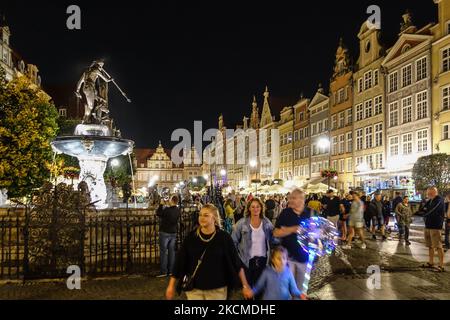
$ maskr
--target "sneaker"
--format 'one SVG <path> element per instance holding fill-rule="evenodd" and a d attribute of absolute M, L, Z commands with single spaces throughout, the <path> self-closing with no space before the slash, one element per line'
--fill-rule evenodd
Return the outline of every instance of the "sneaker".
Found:
<path fill-rule="evenodd" d="M 361 246 L 361 249 L 366 249 L 366 245 L 364 242 Z"/>
<path fill-rule="evenodd" d="M 372 239 L 375 240 L 376 240 L 376 236 L 374 235 L 372 235 Z"/>
<path fill-rule="evenodd" d="M 387 239 L 387 237 L 386 236 L 382 236 L 382 241 L 386 241 Z"/>
<path fill-rule="evenodd" d="M 406 240 L 406 245 L 411 245 L 411 242 L 408 240 Z"/>
<path fill-rule="evenodd" d="M 341 248 L 345 250 L 348 250 L 352 248 L 351 245 L 345 244 L 347 245 L 343 245 Z"/>
<path fill-rule="evenodd" d="M 160 274 L 155 277 L 157 278 L 162 278 L 167 277 L 167 274 Z"/>

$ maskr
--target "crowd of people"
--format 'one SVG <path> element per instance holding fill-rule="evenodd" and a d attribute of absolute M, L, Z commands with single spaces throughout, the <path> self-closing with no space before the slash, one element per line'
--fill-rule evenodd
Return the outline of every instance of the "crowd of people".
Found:
<path fill-rule="evenodd" d="M 374 240 L 387 241 L 387 233 L 393 231 L 388 227 L 390 220 L 394 219 L 400 242 L 410 246 L 410 226 L 413 220 L 413 212 L 408 197 L 397 193 L 392 200 L 380 193 L 376 192 L 370 196 L 362 192 L 352 191 L 342 196 L 337 195 L 330 189 L 325 195 L 315 194 L 306 195 L 301 189 L 295 189 L 285 196 L 278 195 L 256 197 L 251 194 L 244 196 L 233 192 L 214 205 L 200 198 L 195 201 L 199 207 L 198 228 L 187 236 L 175 257 L 176 222 L 180 212 L 176 205 L 178 201 L 177 195 L 172 197 L 169 205 L 158 209 L 157 213 L 161 220 L 160 235 L 161 271 L 160 277 L 170 276 L 166 294 L 167 299 L 172 299 L 176 292 L 184 291 L 188 299 L 227 299 L 233 290 L 240 288 L 245 299 L 307 299 L 306 294 L 303 290 L 308 255 L 301 247 L 297 239 L 301 221 L 314 216 L 324 217 L 334 224 L 339 231 L 339 239 L 343 250 L 350 250 L 359 239 L 361 249 L 367 249 L 367 234 Z M 418 209 L 425 220 L 424 238 L 429 251 L 429 261 L 420 266 L 443 272 L 444 247 L 442 241 L 441 231 L 445 221 L 445 245 L 448 250 L 448 232 L 450 225 L 450 195 L 445 199 L 439 195 L 436 188 L 432 187 L 427 190 L 427 198 Z M 433 264 L 436 250 L 439 258 L 438 265 Z"/>

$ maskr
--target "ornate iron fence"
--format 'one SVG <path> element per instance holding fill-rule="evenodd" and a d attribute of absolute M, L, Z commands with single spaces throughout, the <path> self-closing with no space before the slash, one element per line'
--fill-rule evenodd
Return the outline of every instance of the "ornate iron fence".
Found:
<path fill-rule="evenodd" d="M 123 209 L 104 211 L 98 211 L 64 207 L 61 203 L 55 202 L 56 205 L 49 210 L 39 211 L 36 207 L 30 208 L 18 207 L 9 209 L 7 213 L 0 217 L 0 279 L 22 279 L 67 277 L 66 270 L 69 265 L 77 265 L 82 269 L 82 274 L 96 276 L 112 274 L 135 273 L 151 273 L 158 270 L 160 253 L 159 248 L 159 220 L 154 211 L 142 209 Z M 197 223 L 198 212 L 192 208 L 183 208 L 178 224 L 177 249 L 189 232 L 193 230 Z"/>

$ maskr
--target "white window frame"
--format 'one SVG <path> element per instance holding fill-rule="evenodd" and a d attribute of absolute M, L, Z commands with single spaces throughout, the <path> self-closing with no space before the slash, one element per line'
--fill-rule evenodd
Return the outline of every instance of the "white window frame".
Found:
<path fill-rule="evenodd" d="M 412 68 L 412 64 L 409 64 L 401 68 L 401 78 L 402 88 L 406 87 L 412 84 L 413 82 Z"/>
<path fill-rule="evenodd" d="M 373 73 L 373 86 L 377 86 L 379 83 L 379 70 L 377 69 L 378 70 L 374 70 Z"/>
<path fill-rule="evenodd" d="M 367 90 L 371 88 L 372 86 L 372 70 L 371 70 L 364 73 L 364 90 Z"/>
<path fill-rule="evenodd" d="M 363 91 L 363 79 L 361 76 L 358 80 L 358 93 L 364 92 Z"/>
<path fill-rule="evenodd" d="M 428 60 L 427 55 L 416 60 L 416 81 L 419 81 L 427 78 L 428 74 Z M 424 60 L 424 64 L 423 62 Z"/>
<path fill-rule="evenodd" d="M 428 117 L 428 92 L 429 91 L 425 90 L 416 94 L 416 106 L 417 106 L 416 110 L 417 120 L 424 119 Z"/>
<path fill-rule="evenodd" d="M 369 127 L 366 127 L 364 131 L 365 131 L 365 140 L 364 138 L 365 143 L 364 148 L 368 149 L 373 148 L 373 127 L 371 126 L 367 126 Z"/>
<path fill-rule="evenodd" d="M 364 119 L 364 108 L 362 103 L 360 104 L 358 104 L 355 109 L 356 109 L 356 121 L 360 121 Z"/>
<path fill-rule="evenodd" d="M 392 93 L 398 90 L 398 71 L 396 71 L 389 74 L 389 93 Z"/>
<path fill-rule="evenodd" d="M 383 111 L 383 97 L 384 96 L 380 95 L 374 98 L 374 115 L 377 115 L 382 113 Z"/>
<path fill-rule="evenodd" d="M 441 125 L 441 140 L 450 140 L 450 123 L 445 123 Z"/>
<path fill-rule="evenodd" d="M 336 130 L 337 128 L 337 114 L 333 114 L 332 117 L 332 130 Z"/>
<path fill-rule="evenodd" d="M 413 115 L 413 101 L 412 96 L 407 96 L 409 97 L 406 97 L 401 100 L 402 112 L 401 117 L 402 115 L 402 124 L 408 123 L 412 122 L 413 118 L 412 113 Z M 405 103 L 406 101 L 410 101 L 410 104 L 406 105 Z M 406 110 L 406 115 L 410 117 L 405 117 L 405 109 L 410 109 L 408 110 L 410 111 Z M 408 121 L 405 120 L 410 120 Z"/>
<path fill-rule="evenodd" d="M 363 149 L 364 148 L 363 141 L 363 129 L 361 128 L 356 130 L 356 151 L 359 151 Z"/>
<path fill-rule="evenodd" d="M 373 102 L 370 98 L 370 100 L 366 100 L 364 103 L 364 117 L 365 119 L 370 118 L 373 116 Z"/>
<path fill-rule="evenodd" d="M 400 155 L 399 154 L 399 149 L 400 143 L 399 145 L 400 139 L 400 137 L 398 136 L 394 136 L 389 138 L 389 149 L 390 155 L 391 157 Z M 393 152 L 394 151 L 396 152 Z"/>
<path fill-rule="evenodd" d="M 441 92 L 441 107 L 443 111 L 446 110 L 450 110 L 450 85 L 442 87 Z"/>
<path fill-rule="evenodd" d="M 402 154 L 404 155 L 408 155 L 412 154 L 413 150 L 413 135 L 411 132 L 402 135 Z M 405 139 L 406 136 L 409 139 Z"/>
<path fill-rule="evenodd" d="M 377 123 L 379 124 L 375 124 L 374 128 L 375 138 L 375 147 L 382 146 L 383 144 L 383 123 Z"/>
<path fill-rule="evenodd" d="M 389 104 L 389 127 L 393 127 L 398 126 L 399 122 L 399 105 L 398 101 L 396 101 Z M 395 109 L 393 108 L 395 105 Z"/>
<path fill-rule="evenodd" d="M 344 134 L 341 134 L 339 137 L 339 149 L 338 147 L 339 154 L 341 154 L 345 153 L 345 138 Z"/>
<path fill-rule="evenodd" d="M 348 158 L 346 159 L 347 165 L 347 172 L 351 172 L 353 171 L 353 167 L 352 158 Z"/>
<path fill-rule="evenodd" d="M 353 150 L 353 142 L 352 140 L 353 132 L 347 132 L 346 136 L 347 142 L 347 147 L 346 149 L 347 153 L 351 153 Z"/>
<path fill-rule="evenodd" d="M 346 125 L 348 125 L 352 124 L 353 120 L 353 115 L 352 110 L 350 107 L 348 110 L 347 108 L 346 115 Z"/>
<path fill-rule="evenodd" d="M 343 111 L 338 114 L 338 127 L 341 128 L 345 127 L 345 111 Z"/>
<path fill-rule="evenodd" d="M 428 150 L 428 129 L 421 129 L 423 130 L 419 130 L 416 132 L 417 142 L 417 152 L 427 152 Z"/>
<path fill-rule="evenodd" d="M 441 61 L 440 68 L 441 66 L 441 73 L 442 73 L 450 71 L 450 46 L 443 48 L 441 51 L 440 57 Z"/>

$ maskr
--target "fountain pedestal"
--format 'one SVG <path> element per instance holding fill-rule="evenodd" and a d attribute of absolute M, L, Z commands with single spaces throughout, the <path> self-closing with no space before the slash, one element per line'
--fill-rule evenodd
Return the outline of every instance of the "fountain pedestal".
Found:
<path fill-rule="evenodd" d="M 134 145 L 133 141 L 111 136 L 104 136 L 100 134 L 110 134 L 109 127 L 102 125 L 78 125 L 74 132 L 81 135 L 65 136 L 57 137 L 52 143 L 52 147 L 55 152 L 67 154 L 75 157 L 79 160 L 80 170 L 80 181 L 85 181 L 88 185 L 92 202 L 96 202 L 95 205 L 99 210 L 108 207 L 106 186 L 103 175 L 105 171 L 108 159 L 131 153 Z"/>

